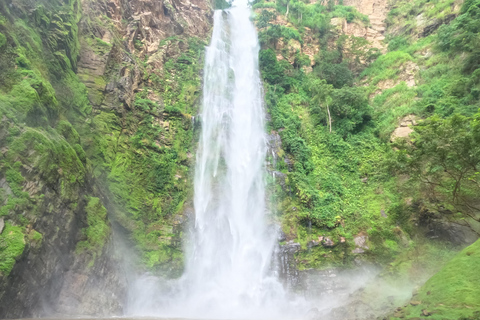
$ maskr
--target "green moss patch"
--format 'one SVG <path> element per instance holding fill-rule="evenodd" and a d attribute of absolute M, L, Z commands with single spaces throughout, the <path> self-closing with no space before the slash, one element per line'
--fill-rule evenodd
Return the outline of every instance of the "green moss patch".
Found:
<path fill-rule="evenodd" d="M 14 226 L 7 222 L 3 231 L 0 235 L 0 276 L 8 276 L 13 267 L 15 263 L 17 258 L 20 257 L 24 250 L 25 246 L 25 240 L 23 230 L 23 228 L 18 226 Z"/>
<path fill-rule="evenodd" d="M 95 197 L 87 197 L 88 202 L 85 210 L 87 214 L 87 222 L 88 226 L 82 230 L 83 234 L 86 238 L 86 240 L 82 241 L 77 244 L 76 251 L 78 254 L 86 252 L 92 255 L 91 265 L 97 256 L 101 254 L 103 248 L 110 234 L 110 228 L 107 222 L 107 210 L 102 204 L 99 198 Z"/>
<path fill-rule="evenodd" d="M 0 48 L 1 48 L 5 45 L 7 40 L 5 35 L 1 33 L 0 34 Z"/>
<path fill-rule="evenodd" d="M 412 318 L 423 317 L 428 315 L 430 319 L 478 319 L 480 315 L 480 273 L 477 268 L 480 264 L 480 239 L 459 253 L 451 260 L 436 274 L 427 281 L 421 288 L 413 300 L 421 302 L 417 305 L 410 305 L 403 310 L 404 318 Z"/>

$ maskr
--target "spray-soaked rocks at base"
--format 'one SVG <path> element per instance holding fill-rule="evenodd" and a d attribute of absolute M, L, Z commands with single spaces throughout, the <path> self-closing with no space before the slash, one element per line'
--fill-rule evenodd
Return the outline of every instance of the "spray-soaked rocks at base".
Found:
<path fill-rule="evenodd" d="M 277 263 L 278 267 L 279 277 L 284 284 L 288 288 L 296 288 L 299 282 L 299 273 L 296 262 L 295 257 L 295 253 L 301 250 L 301 245 L 291 240 L 285 243 L 285 244 L 280 246 L 278 252 L 277 257 L 278 261 Z M 279 239 L 283 239 L 280 241 L 285 241 L 286 238 L 284 233 L 281 231 Z"/>
<path fill-rule="evenodd" d="M 69 318 L 76 315 L 101 316 L 122 315 L 124 306 L 126 281 L 124 271 L 121 267 L 120 257 L 125 254 L 125 249 L 120 253 L 115 246 L 109 224 L 106 224 L 106 210 L 97 198 L 86 198 L 80 201 L 74 210 L 64 206 L 63 199 L 45 188 L 46 203 L 41 209 L 34 224 L 26 227 L 24 237 L 19 226 L 13 227 L 7 219 L 6 226 L 13 229 L 4 233 L 20 236 L 25 248 L 19 256 L 10 274 L 0 280 L 0 318 L 44 317 L 55 315 Z M 94 209 L 88 199 L 94 199 Z"/>
<path fill-rule="evenodd" d="M 284 232 L 279 232 L 278 240 L 280 244 L 278 251 L 278 264 L 280 276 L 287 287 L 297 290 L 304 290 L 303 288 L 306 284 L 305 275 L 310 274 L 321 275 L 330 278 L 334 278 L 336 273 L 331 270 L 341 270 L 341 268 L 324 270 L 319 271 L 314 269 L 317 267 L 325 266 L 332 261 L 338 261 L 342 257 L 347 257 L 348 244 L 345 237 L 319 236 L 316 240 L 312 240 L 306 243 L 304 247 L 293 240 L 287 240 L 287 236 Z"/>
<path fill-rule="evenodd" d="M 307 292 L 312 301 L 316 301 L 317 311 L 313 310 L 306 315 L 307 319 L 326 320 L 417 319 L 464 319 L 474 320 L 479 319 L 480 314 L 479 285 L 478 287 L 479 274 L 473 265 L 477 265 L 480 258 L 480 240 L 462 250 L 442 268 L 438 272 L 434 269 L 426 270 L 425 266 L 428 261 L 420 261 L 424 257 L 419 256 L 420 262 L 403 271 L 398 269 L 399 261 L 392 262 L 392 266 L 379 270 L 365 266 L 348 271 L 342 271 L 338 269 L 331 269 L 322 273 L 311 270 L 300 272 L 299 276 L 303 291 Z M 445 261 L 438 258 L 434 263 L 442 265 Z"/>
<path fill-rule="evenodd" d="M 365 266 L 349 270 L 337 268 L 332 268 L 320 271 L 311 269 L 300 272 L 300 290 L 305 293 L 306 300 L 313 302 L 316 307 L 311 309 L 304 315 L 304 319 L 313 320 L 370 320 L 383 315 L 391 311 L 395 306 L 394 302 L 396 298 L 388 296 L 384 293 L 389 292 L 387 289 L 383 290 L 381 296 L 371 297 L 365 300 L 365 292 L 369 286 L 371 287 L 378 279 L 379 271 L 376 267 L 364 265 Z"/>
<path fill-rule="evenodd" d="M 76 315 L 80 314 L 91 317 L 108 316 L 120 316 L 124 314 L 125 307 L 125 299 L 127 291 L 127 281 L 124 266 L 121 262 L 121 256 L 126 254 L 125 249 L 118 247 L 118 243 L 111 241 L 105 247 L 100 257 L 97 258 L 93 264 L 88 255 L 77 255 L 73 264 L 67 272 L 58 293 L 56 300 L 51 306 L 55 309 L 56 314 L 70 317 Z"/>
<path fill-rule="evenodd" d="M 393 312 L 398 304 L 406 304 L 411 298 L 411 293 L 414 285 L 405 280 L 402 286 L 394 286 L 385 278 L 377 267 L 370 265 L 362 265 L 364 266 L 349 270 L 335 269 L 330 269 L 319 272 L 314 270 L 310 270 L 301 274 L 302 284 L 305 286 L 301 289 L 307 293 L 307 299 L 314 302 L 316 308 L 311 310 L 305 315 L 304 319 L 313 320 L 364 320 L 381 319 Z"/>

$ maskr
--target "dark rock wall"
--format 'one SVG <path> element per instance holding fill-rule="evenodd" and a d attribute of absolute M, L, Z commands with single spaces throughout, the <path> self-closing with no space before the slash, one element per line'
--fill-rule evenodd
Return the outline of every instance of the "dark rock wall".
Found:
<path fill-rule="evenodd" d="M 79 216 L 66 208 L 62 208 L 61 204 L 54 212 L 48 212 L 35 223 L 34 227 L 43 234 L 44 240 L 40 248 L 28 248 L 21 258 L 16 264 L 6 281 L 2 286 L 0 301 L 0 317 L 5 318 L 25 317 L 33 315 L 32 311 L 41 312 L 43 304 L 56 298 L 55 293 L 59 291 L 62 286 L 65 275 L 73 261 L 73 255 L 80 225 Z"/>
<path fill-rule="evenodd" d="M 143 262 L 140 252 L 126 258 L 125 247 L 133 251 L 137 240 L 131 240 L 133 232 L 142 233 L 148 223 L 162 226 L 162 232 L 177 234 L 157 237 L 161 243 L 149 244 L 150 252 L 183 246 L 178 238 L 182 230 L 178 222 L 186 220 L 181 217 L 182 209 L 175 203 L 171 205 L 178 209 L 176 214 L 169 213 L 163 218 L 149 213 L 158 210 L 147 204 L 141 211 L 146 217 L 141 216 L 135 221 L 127 204 L 120 202 L 118 191 L 122 186 L 115 185 L 117 193 L 111 191 L 112 185 L 107 178 L 112 165 L 101 144 L 107 141 L 114 154 L 134 154 L 140 159 L 147 156 L 144 151 L 128 149 L 132 142 L 126 139 L 122 145 L 119 139 L 101 140 L 106 133 L 95 131 L 95 117 L 105 112 L 114 117 L 119 136 L 132 137 L 144 125 L 134 104 L 138 92 L 146 92 L 142 97 L 161 107 L 164 99 L 162 88 L 154 85 L 148 76 L 155 73 L 160 82 L 165 78 L 164 64 L 170 59 L 176 59 L 190 46 L 186 44 L 192 36 L 207 42 L 211 28 L 212 9 L 209 0 L 142 1 L 110 0 L 22 1 L 0 3 L 0 32 L 7 35 L 7 44 L 0 49 L 4 74 L 15 75 L 16 69 L 39 69 L 45 80 L 53 84 L 57 97 L 48 102 L 58 110 L 56 114 L 49 113 L 48 124 L 35 122 L 24 124 L 20 108 L 18 119 L 1 112 L 0 139 L 1 156 L 0 171 L 1 195 L 6 195 L 5 206 L 15 190 L 7 175 L 14 162 L 19 162 L 21 178 L 18 189 L 28 193 L 26 205 L 15 205 L 1 218 L 1 223 L 20 227 L 24 236 L 25 248 L 10 271 L 4 275 L 0 270 L 0 318 L 16 318 L 50 316 L 103 316 L 122 315 L 126 300 L 127 270 L 136 262 L 124 263 L 131 258 Z M 22 137 L 25 132 L 35 130 L 49 137 L 53 141 L 62 141 L 68 151 L 75 149 L 72 160 L 66 158 L 56 150 L 43 154 L 35 149 L 35 140 L 17 155 L 11 151 L 13 128 Z M 159 148 L 176 143 L 177 132 L 190 131 L 190 112 L 172 116 L 160 110 L 155 116 L 154 124 L 162 128 L 163 133 L 155 142 Z M 98 197 L 102 206 L 108 210 L 103 244 L 90 245 L 87 229 L 92 226 L 86 207 L 90 197 Z M 23 33 L 32 31 L 31 39 L 43 38 L 26 56 L 31 59 L 37 54 L 39 58 L 29 65 L 19 60 Z M 39 165 L 38 157 L 46 164 L 65 159 L 74 163 L 79 160 L 78 169 L 72 168 L 76 179 L 68 176 L 67 163 L 49 171 Z M 58 135 L 60 121 L 68 121 L 73 125 L 72 134 Z M 16 101 L 14 96 L 6 106 L 0 98 L 0 108 L 15 108 Z M 9 94 L 8 81 L 1 75 L 0 88 Z M 184 102 L 192 109 L 199 90 Z M 182 177 L 179 191 L 188 188 L 188 177 Z M 78 101 L 83 92 L 80 83 L 85 84 L 87 101 Z M 53 37 L 57 31 L 61 34 L 68 34 L 64 41 Z M 145 181 L 143 188 L 146 195 L 154 193 Z M 171 80 L 172 86 L 183 90 L 180 81 Z M 184 155 L 181 160 L 188 166 L 191 156 Z M 25 23 L 25 29 L 15 25 L 15 21 Z M 41 234 L 41 240 L 32 240 L 36 234 Z M 183 204 L 184 193 L 176 201 Z M 167 255 L 178 255 L 177 251 L 168 251 Z M 174 127 L 176 123 L 184 124 L 184 128 Z M 180 179 L 178 172 L 172 179 Z M 86 249 L 81 249 L 81 243 L 86 244 Z M 133 117 L 136 126 L 130 125 Z M 157 232 L 155 227 L 147 230 Z M 127 195 L 132 191 L 123 190 Z"/>

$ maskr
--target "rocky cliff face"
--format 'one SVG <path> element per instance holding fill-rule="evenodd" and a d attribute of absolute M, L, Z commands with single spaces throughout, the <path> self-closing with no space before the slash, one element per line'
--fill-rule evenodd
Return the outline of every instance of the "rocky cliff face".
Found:
<path fill-rule="evenodd" d="M 118 97 L 117 107 L 123 103 L 128 107 L 132 107 L 135 94 L 142 86 L 152 87 L 151 82 L 144 81 L 143 76 L 151 76 L 151 72 L 160 77 L 164 77 L 163 65 L 168 59 L 179 55 L 181 50 L 186 50 L 189 46 L 183 42 L 180 46 L 174 41 L 164 41 L 168 38 L 180 37 L 185 39 L 195 37 L 204 40 L 208 38 L 211 25 L 211 5 L 206 1 L 115 1 L 82 1 L 83 10 L 86 14 L 80 22 L 83 43 L 80 54 L 78 74 L 89 90 L 90 101 L 96 106 L 104 104 L 111 106 L 117 102 L 112 96 Z M 141 60 L 146 60 L 146 68 L 137 64 Z M 103 42 L 94 43 L 90 41 L 93 36 Z M 108 18 L 108 23 L 102 23 L 105 13 Z M 92 30 L 92 22 L 95 26 Z"/>
<path fill-rule="evenodd" d="M 370 42 L 371 46 L 385 51 L 385 46 L 383 42 L 385 38 L 384 34 L 386 29 L 386 19 L 389 9 L 388 0 L 348 0 L 344 2 L 345 5 L 354 7 L 361 13 L 369 17 L 369 25 L 362 30 L 355 24 L 349 24 L 344 21 L 343 30 L 346 34 L 363 37 Z"/>
<path fill-rule="evenodd" d="M 182 260 L 180 239 L 183 205 L 190 189 L 189 167 L 192 163 L 193 128 L 191 118 L 196 112 L 196 100 L 199 95 L 202 50 L 211 28 L 212 5 L 207 1 L 89 1 L 4 1 L 0 5 L 0 56 L 3 71 L 0 80 L 0 200 L 2 204 L 0 239 L 0 319 L 37 316 L 96 316 L 121 315 L 126 297 L 127 274 L 124 265 L 125 247 L 138 248 L 131 257 L 141 268 L 153 268 L 173 276 L 181 271 Z"/>

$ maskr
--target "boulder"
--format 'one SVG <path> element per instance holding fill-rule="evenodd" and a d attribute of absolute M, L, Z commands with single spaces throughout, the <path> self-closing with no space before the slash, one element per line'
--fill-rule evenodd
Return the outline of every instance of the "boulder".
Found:
<path fill-rule="evenodd" d="M 287 240 L 287 237 L 285 233 L 281 230 L 280 229 L 277 233 L 277 240 L 278 242 L 282 242 Z"/>
<path fill-rule="evenodd" d="M 384 209 L 381 209 L 380 213 L 382 217 L 387 218 L 388 216 L 386 214 Z"/>
<path fill-rule="evenodd" d="M 354 236 L 354 240 L 356 247 L 357 247 L 365 249 L 369 249 L 368 245 L 367 247 L 368 236 L 359 234 L 355 238 Z"/>
<path fill-rule="evenodd" d="M 400 123 L 398 127 L 394 130 L 391 136 L 391 140 L 392 142 L 397 139 L 406 138 L 413 132 L 412 126 L 416 125 L 418 120 L 416 116 L 414 115 L 408 115 L 406 116 L 400 120 Z"/>
<path fill-rule="evenodd" d="M 322 246 L 327 247 L 334 247 L 336 245 L 330 238 L 326 237 L 325 238 L 324 236 L 323 241 L 321 241 Z"/>
<path fill-rule="evenodd" d="M 309 248 L 309 249 L 313 247 L 317 246 L 320 244 L 316 241 L 312 240 L 313 241 L 309 241 L 307 244 L 307 248 Z"/>
<path fill-rule="evenodd" d="M 369 248 L 367 244 L 368 238 L 368 236 L 362 233 L 361 233 L 354 237 L 355 248 L 356 247 L 353 251 L 352 249 L 352 253 L 356 254 L 360 254 L 366 252 L 364 251 L 369 249 Z"/>
<path fill-rule="evenodd" d="M 360 254 L 365 252 L 364 250 L 360 248 L 355 248 L 357 249 L 352 250 L 352 253 L 356 254 Z"/>

